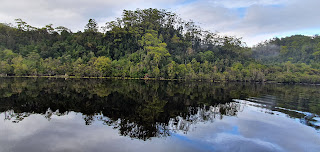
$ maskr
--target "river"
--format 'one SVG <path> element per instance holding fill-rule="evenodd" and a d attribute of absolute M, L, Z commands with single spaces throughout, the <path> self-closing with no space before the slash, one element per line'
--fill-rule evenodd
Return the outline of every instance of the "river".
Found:
<path fill-rule="evenodd" d="M 115 80 L 101 79 L 59 79 L 37 78 L 0 78 L 0 152 L 23 152 L 46 151 L 52 152 L 65 151 L 170 151 L 241 151 L 245 152 L 250 151 L 312 151 L 316 152 L 320 150 L 320 86 L 310 85 L 239 83 L 180 82 L 174 81 Z"/>

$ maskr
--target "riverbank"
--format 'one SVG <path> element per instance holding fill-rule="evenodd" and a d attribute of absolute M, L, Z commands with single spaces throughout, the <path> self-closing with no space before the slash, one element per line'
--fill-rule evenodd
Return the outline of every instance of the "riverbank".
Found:
<path fill-rule="evenodd" d="M 0 76 L 0 78 L 47 78 L 66 79 L 107 79 L 126 80 L 143 80 L 162 81 L 172 81 L 199 82 L 211 82 L 220 83 L 225 82 L 223 83 L 231 82 L 235 82 L 254 83 L 258 83 L 281 84 L 293 84 L 312 85 L 320 85 L 320 83 L 301 83 L 289 82 L 291 83 L 272 81 L 232 81 L 220 80 L 196 79 L 175 79 L 157 78 L 139 78 L 121 77 L 82 77 L 72 76 L 58 75 L 56 76 Z"/>

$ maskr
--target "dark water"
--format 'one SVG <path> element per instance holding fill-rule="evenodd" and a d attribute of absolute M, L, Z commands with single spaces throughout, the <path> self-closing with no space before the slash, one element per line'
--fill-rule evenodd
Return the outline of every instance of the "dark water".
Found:
<path fill-rule="evenodd" d="M 43 151 L 164 151 L 247 151 L 320 151 L 320 86 L 304 85 L 260 84 L 226 83 L 209 83 L 201 82 L 183 83 L 163 81 L 159 82 L 151 81 L 108 80 L 94 79 L 44 79 L 22 78 L 18 79 L 8 78 L 0 78 L 0 152 L 11 152 L 22 151 L 26 152 Z"/>

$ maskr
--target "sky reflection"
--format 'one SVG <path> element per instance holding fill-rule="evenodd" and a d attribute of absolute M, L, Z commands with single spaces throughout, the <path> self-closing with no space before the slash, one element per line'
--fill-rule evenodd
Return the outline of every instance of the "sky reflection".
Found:
<path fill-rule="evenodd" d="M 320 140 L 319 125 L 320 101 L 319 86 L 280 85 L 270 84 L 266 85 L 260 84 L 187 83 L 167 82 L 90 80 L 10 79 L 0 79 L 0 152 L 15 152 L 22 151 L 26 152 L 41 151 L 55 152 L 62 151 L 179 151 L 187 152 L 192 151 L 280 151 L 313 151 L 317 152 L 320 148 Z"/>
<path fill-rule="evenodd" d="M 96 121 L 90 125 L 84 125 L 82 113 L 70 112 L 66 115 L 60 116 L 53 115 L 49 121 L 39 114 L 33 114 L 18 123 L 14 123 L 4 119 L 4 113 L 0 113 L 0 119 L 3 125 L 0 126 L 0 151 L 48 151 L 52 152 L 59 151 L 157 151 L 317 151 L 320 147 L 320 136 L 316 132 L 314 128 L 308 127 L 287 117 L 265 113 L 264 109 L 248 105 L 243 105 L 243 110 L 236 117 L 232 116 L 226 116 L 222 119 L 216 118 L 211 122 L 200 122 L 191 124 L 190 131 L 176 130 L 170 136 L 162 138 L 155 138 L 145 141 L 131 138 L 124 136 L 119 136 L 118 130 L 111 126 L 103 125 L 103 123 Z"/>

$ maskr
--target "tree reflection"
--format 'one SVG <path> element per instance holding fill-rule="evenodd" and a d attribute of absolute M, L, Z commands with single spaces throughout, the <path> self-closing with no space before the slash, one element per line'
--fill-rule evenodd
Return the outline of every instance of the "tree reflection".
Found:
<path fill-rule="evenodd" d="M 248 84 L 216 83 L 185 83 L 164 81 L 160 82 L 152 81 L 109 80 L 101 79 L 48 79 L 0 78 L 0 113 L 4 112 L 6 120 L 18 123 L 33 114 L 40 114 L 50 121 L 53 115 L 60 116 L 66 115 L 72 111 L 82 113 L 85 125 L 90 125 L 94 122 L 98 122 L 118 129 L 120 135 L 146 140 L 152 137 L 163 137 L 168 136 L 173 132 L 182 132 L 186 133 L 193 129 L 194 124 L 201 122 L 212 122 L 216 119 L 222 119 L 226 116 L 236 116 L 238 112 L 242 110 L 241 104 L 232 101 L 235 99 L 245 99 L 249 97 L 260 96 L 267 93 L 278 91 L 276 95 L 283 96 L 293 93 L 287 90 L 291 88 L 286 86 Z M 302 87 L 298 88 L 292 87 L 296 91 L 303 91 L 314 92 L 312 98 L 305 93 L 302 97 L 298 98 L 301 102 L 296 109 L 303 105 L 302 109 L 308 109 L 312 112 L 317 113 L 320 106 L 316 92 L 317 87 Z M 284 102 L 278 102 L 275 104 L 292 107 Z M 315 99 L 312 101 L 305 102 L 304 98 Z"/>

